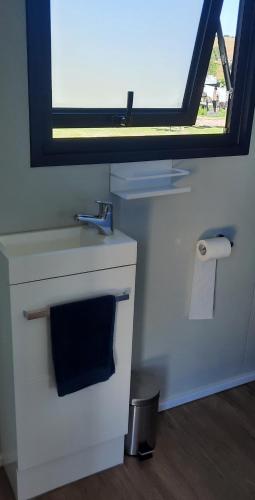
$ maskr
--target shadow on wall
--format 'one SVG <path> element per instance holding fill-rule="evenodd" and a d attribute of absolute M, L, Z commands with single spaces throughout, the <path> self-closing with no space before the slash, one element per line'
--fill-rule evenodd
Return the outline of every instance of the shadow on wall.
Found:
<path fill-rule="evenodd" d="M 153 376 L 155 380 L 156 385 L 158 385 L 160 392 L 160 397 L 161 401 L 168 397 L 169 393 L 169 382 L 171 379 L 170 375 L 171 375 L 170 369 L 169 356 L 161 356 L 159 357 L 152 358 L 144 363 L 140 369 L 140 371 L 142 367 L 142 372 L 149 375 Z"/>
<path fill-rule="evenodd" d="M 143 337 L 146 299 L 148 262 L 148 258 L 150 235 L 151 203 L 147 200 L 139 200 L 129 203 L 114 197 L 114 212 L 116 216 L 115 226 L 139 242 L 138 243 L 138 250 L 136 280 L 136 294 L 135 301 L 134 324 L 133 347 L 133 354 L 132 361 L 133 367 L 140 366 L 142 357 L 143 347 Z"/>
<path fill-rule="evenodd" d="M 228 226 L 224 227 L 220 227 L 212 228 L 208 230 L 204 231 L 198 239 L 198 240 L 203 239 L 207 239 L 216 237 L 220 235 L 222 235 L 227 238 L 232 242 L 234 242 L 234 241 L 237 231 L 235 226 Z"/>

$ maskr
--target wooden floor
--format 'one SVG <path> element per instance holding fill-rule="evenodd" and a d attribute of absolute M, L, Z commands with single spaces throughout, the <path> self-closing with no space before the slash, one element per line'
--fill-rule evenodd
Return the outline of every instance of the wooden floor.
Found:
<path fill-rule="evenodd" d="M 141 463 L 133 458 L 125 458 L 125 465 L 103 472 L 41 496 L 39 500 L 234 500 L 255 500 L 255 382 L 250 384 L 173 409 L 160 414 L 158 440 L 154 459 Z M 0 475 L 0 500 L 14 500 L 2 469 Z"/>

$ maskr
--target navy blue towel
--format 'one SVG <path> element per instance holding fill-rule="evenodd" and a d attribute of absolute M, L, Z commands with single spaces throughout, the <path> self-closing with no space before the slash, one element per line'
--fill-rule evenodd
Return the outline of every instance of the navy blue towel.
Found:
<path fill-rule="evenodd" d="M 77 391 L 94 384 L 105 381 L 110 378 L 115 371 L 115 367 L 113 353 L 113 340 L 115 319 L 116 303 L 116 296 L 108 295 L 102 297 L 94 298 L 52 307 L 51 306 L 50 313 L 52 351 L 58 395 L 63 396 Z"/>

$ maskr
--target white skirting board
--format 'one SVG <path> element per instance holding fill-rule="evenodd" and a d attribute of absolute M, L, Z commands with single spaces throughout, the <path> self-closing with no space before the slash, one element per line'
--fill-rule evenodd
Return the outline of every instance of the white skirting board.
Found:
<path fill-rule="evenodd" d="M 235 387 L 254 381 L 255 381 L 255 371 L 250 372 L 246 373 L 230 378 L 226 379 L 220 382 L 202 387 L 189 391 L 185 392 L 164 400 L 160 400 L 159 407 L 159 411 L 164 411 L 181 405 L 187 403 L 209 396 Z"/>

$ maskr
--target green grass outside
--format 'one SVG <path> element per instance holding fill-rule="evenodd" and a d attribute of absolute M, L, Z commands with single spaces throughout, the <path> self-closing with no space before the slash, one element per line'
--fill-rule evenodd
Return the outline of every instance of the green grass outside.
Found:
<path fill-rule="evenodd" d="M 68 129 L 53 129 L 53 139 L 72 138 L 87 138 L 110 137 L 152 136 L 159 135 L 163 136 L 184 135 L 194 135 L 217 134 L 224 134 L 224 127 L 218 127 L 192 126 L 194 127 L 141 127 L 137 128 L 133 127 L 125 128 L 90 128 Z"/>
<path fill-rule="evenodd" d="M 208 111 L 200 107 L 198 113 L 198 117 L 205 117 L 208 119 L 222 118 L 226 118 L 227 111 L 223 109 L 217 110 L 217 111 L 215 114 L 211 109 Z"/>

